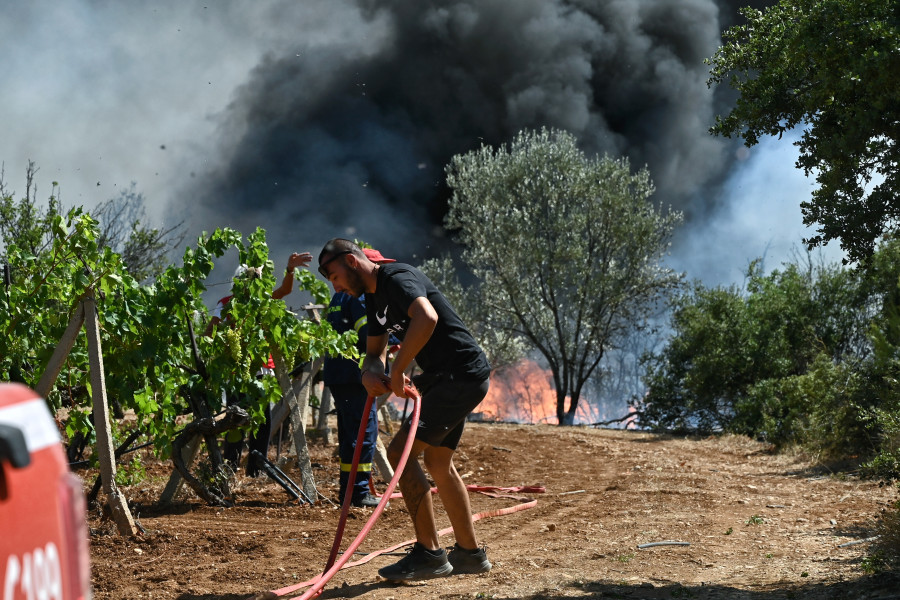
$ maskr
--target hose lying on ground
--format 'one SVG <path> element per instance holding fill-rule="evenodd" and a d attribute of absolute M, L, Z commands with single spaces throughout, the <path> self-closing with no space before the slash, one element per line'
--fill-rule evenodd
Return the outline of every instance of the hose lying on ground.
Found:
<path fill-rule="evenodd" d="M 335 561 L 337 550 L 340 544 L 349 510 L 351 495 L 349 485 L 343 503 L 342 512 L 332 550 L 323 573 L 313 580 L 312 586 L 299 599 L 306 600 L 318 594 L 329 580 L 347 563 L 380 516 L 389 500 L 390 496 L 397 484 L 409 457 L 415 437 L 413 433 L 417 430 L 421 406 L 421 398 L 414 388 L 407 386 L 404 391 L 415 402 L 410 420 L 409 432 L 413 432 L 407 438 L 403 453 L 385 494 L 381 499 L 366 523 L 341 557 Z M 358 437 L 349 481 L 354 481 L 362 444 L 362 439 Z M 291 586 L 291 589 L 273 590 L 274 598 L 296 589 L 300 590 L 301 586 Z M 368 396 L 364 414 L 368 414 L 373 398 Z M 363 435 L 367 424 L 367 419 L 360 424 L 360 434 Z"/>
<path fill-rule="evenodd" d="M 413 538 L 367 554 L 363 557 L 355 561 L 339 561 L 340 568 L 333 568 L 335 572 L 328 576 L 329 580 L 338 570 L 362 565 L 381 555 L 388 554 L 413 543 L 417 540 Z M 319 575 L 309 580 L 279 589 L 269 591 L 252 597 L 247 600 L 274 600 L 282 596 L 311 585 L 319 583 L 323 575 Z M 477 513 L 471 517 L 474 523 L 480 519 L 506 515 L 532 508 L 537 505 L 537 500 L 532 500 L 514 506 Z M 290 597 L 283 600 L 305 600 L 311 597 L 309 589 L 303 596 Z M 343 557 L 349 558 L 359 545 L 350 547 L 343 553 Z M 438 536 L 443 536 L 453 531 L 451 526 L 438 531 Z"/>
<path fill-rule="evenodd" d="M 308 586 L 312 586 L 300 596 L 293 597 L 286 600 L 307 600 L 320 593 L 324 586 L 339 570 L 364 564 L 376 557 L 414 543 L 415 539 L 406 540 L 387 548 L 369 553 L 359 560 L 348 562 L 372 528 L 390 499 L 402 496 L 393 493 L 409 457 L 415 436 L 411 434 L 407 438 L 403 453 L 392 478 L 374 511 L 355 539 L 342 554 L 341 559 L 336 559 L 350 507 L 351 495 L 349 485 L 343 501 L 341 514 L 333 545 L 323 573 L 307 581 L 255 595 L 247 600 L 272 600 Z M 537 504 L 537 500 L 509 495 L 509 492 L 541 493 L 545 491 L 543 487 L 535 486 L 505 487 L 468 485 L 466 489 L 490 496 L 516 499 L 525 501 L 515 506 L 478 513 L 472 516 L 472 522 L 485 518 L 504 515 L 532 508 Z M 416 432 L 421 408 L 421 400 L 415 388 L 405 388 L 408 397 L 414 400 L 413 412 L 410 418 L 410 432 Z M 367 421 L 361 423 L 348 480 L 354 482 Z M 440 537 L 453 531 L 452 526 L 438 531 Z M 363 414 L 368 414 L 373 398 L 369 396 Z M 438 491 L 433 487 L 432 492 Z"/>

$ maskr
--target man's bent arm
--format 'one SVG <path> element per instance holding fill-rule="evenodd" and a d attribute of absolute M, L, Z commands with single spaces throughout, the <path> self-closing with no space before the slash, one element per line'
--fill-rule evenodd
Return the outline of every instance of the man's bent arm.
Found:
<path fill-rule="evenodd" d="M 391 374 L 391 386 L 393 393 L 399 397 L 406 397 L 403 388 L 405 384 L 405 379 L 403 373 L 412 362 L 431 337 L 438 321 L 438 316 L 433 306 L 426 297 L 420 296 L 413 301 L 408 311 L 410 321 L 400 349 L 393 362 Z"/>

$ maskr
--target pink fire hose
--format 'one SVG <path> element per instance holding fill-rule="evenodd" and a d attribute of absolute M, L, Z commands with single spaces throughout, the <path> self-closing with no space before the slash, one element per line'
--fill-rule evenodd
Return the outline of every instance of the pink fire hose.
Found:
<path fill-rule="evenodd" d="M 309 580 L 276 590 L 269 591 L 252 597 L 248 600 L 274 600 L 283 595 L 314 584 L 321 580 L 322 574 Z M 350 562 L 342 562 L 341 568 L 348 568 L 362 565 L 381 555 L 394 551 L 414 543 L 417 539 L 413 538 L 367 554 L 358 560 Z M 533 499 L 517 505 L 501 509 L 485 511 L 472 515 L 473 522 L 486 518 L 506 515 L 535 507 L 538 501 Z M 437 531 L 438 535 L 442 536 L 452 532 L 452 526 Z M 540 487 L 530 486 L 530 491 L 545 491 Z M 299 600 L 300 596 L 284 599 L 287 600 Z M 344 556 L 349 556 L 346 552 Z"/>
<path fill-rule="evenodd" d="M 335 560 L 342 539 L 351 501 L 351 492 L 349 484 L 342 505 L 342 510 L 333 546 L 323 573 L 313 580 L 312 586 L 305 593 L 293 600 L 307 600 L 320 593 L 326 584 L 349 560 L 355 551 L 359 547 L 382 513 L 390 499 L 391 495 L 399 480 L 410 454 L 415 438 L 421 407 L 421 400 L 418 391 L 408 384 L 404 389 L 406 395 L 414 401 L 413 411 L 410 420 L 409 432 L 402 455 L 385 493 L 364 526 L 339 559 Z M 361 424 L 354 454 L 349 481 L 355 480 L 363 440 L 368 420 L 363 420 Z M 270 598 L 277 597 L 303 587 L 309 583 L 306 582 L 277 590 L 272 590 Z M 368 414 L 374 397 L 368 396 L 363 414 Z"/>
<path fill-rule="evenodd" d="M 367 399 L 362 414 L 366 415 L 366 419 L 361 421 L 356 442 L 347 485 L 342 503 L 341 513 L 332 548 L 324 569 L 323 574 L 328 571 L 334 563 L 340 548 L 344 530 L 350 509 L 353 489 L 353 484 L 348 482 L 355 482 L 363 443 L 370 418 L 370 410 L 374 401 L 374 397 L 370 395 Z M 407 388 L 407 396 L 411 388 Z"/>
<path fill-rule="evenodd" d="M 307 600 L 318 595 L 330 579 L 342 568 L 361 565 L 382 554 L 393 551 L 416 541 L 411 539 L 369 554 L 354 562 L 348 562 L 382 513 L 389 500 L 402 495 L 393 493 L 410 455 L 421 410 L 421 399 L 416 389 L 411 386 L 406 386 L 404 391 L 414 402 L 408 435 L 401 458 L 395 470 L 394 476 L 389 483 L 377 506 L 357 536 L 343 553 L 336 561 L 351 503 L 351 491 L 349 484 L 342 503 L 342 509 L 333 545 L 323 573 L 309 580 L 253 596 L 250 600 L 272 600 L 305 587 L 312 586 L 301 595 L 285 600 Z M 537 486 L 505 487 L 468 485 L 467 489 L 491 496 L 516 499 L 524 502 L 516 506 L 479 513 L 472 516 L 473 522 L 484 518 L 509 514 L 534 507 L 538 501 L 510 495 L 509 492 L 541 493 L 545 491 L 543 487 Z M 363 441 L 368 420 L 361 423 L 354 452 L 349 481 L 355 481 Z M 374 397 L 368 396 L 363 415 L 369 413 Z M 452 526 L 438 531 L 439 537 L 453 531 Z"/>

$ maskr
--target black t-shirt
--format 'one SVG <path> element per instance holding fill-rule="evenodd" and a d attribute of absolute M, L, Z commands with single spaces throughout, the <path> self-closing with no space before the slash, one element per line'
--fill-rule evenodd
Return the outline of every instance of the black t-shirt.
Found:
<path fill-rule="evenodd" d="M 389 333 L 403 340 L 410 321 L 408 314 L 409 307 L 416 298 L 425 297 L 435 309 L 438 319 L 431 337 L 416 357 L 417 364 L 426 373 L 444 372 L 467 378 L 482 379 L 490 375 L 490 366 L 484 353 L 447 300 L 427 277 L 419 270 L 409 265 L 400 263 L 380 264 L 377 274 L 376 291 L 365 295 L 369 336 L 377 336 Z"/>

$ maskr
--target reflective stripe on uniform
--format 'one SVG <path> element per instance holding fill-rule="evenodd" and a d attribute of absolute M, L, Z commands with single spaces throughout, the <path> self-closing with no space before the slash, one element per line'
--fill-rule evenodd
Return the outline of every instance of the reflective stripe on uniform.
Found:
<path fill-rule="evenodd" d="M 354 325 L 354 330 L 358 333 L 360 329 L 367 324 L 367 316 L 364 315 L 357 320 Z"/>
<path fill-rule="evenodd" d="M 371 472 L 372 468 L 372 463 L 360 463 L 358 467 L 357 471 L 361 473 L 366 472 Z M 341 472 L 350 472 L 351 470 L 352 464 L 348 463 L 340 462 Z"/>

